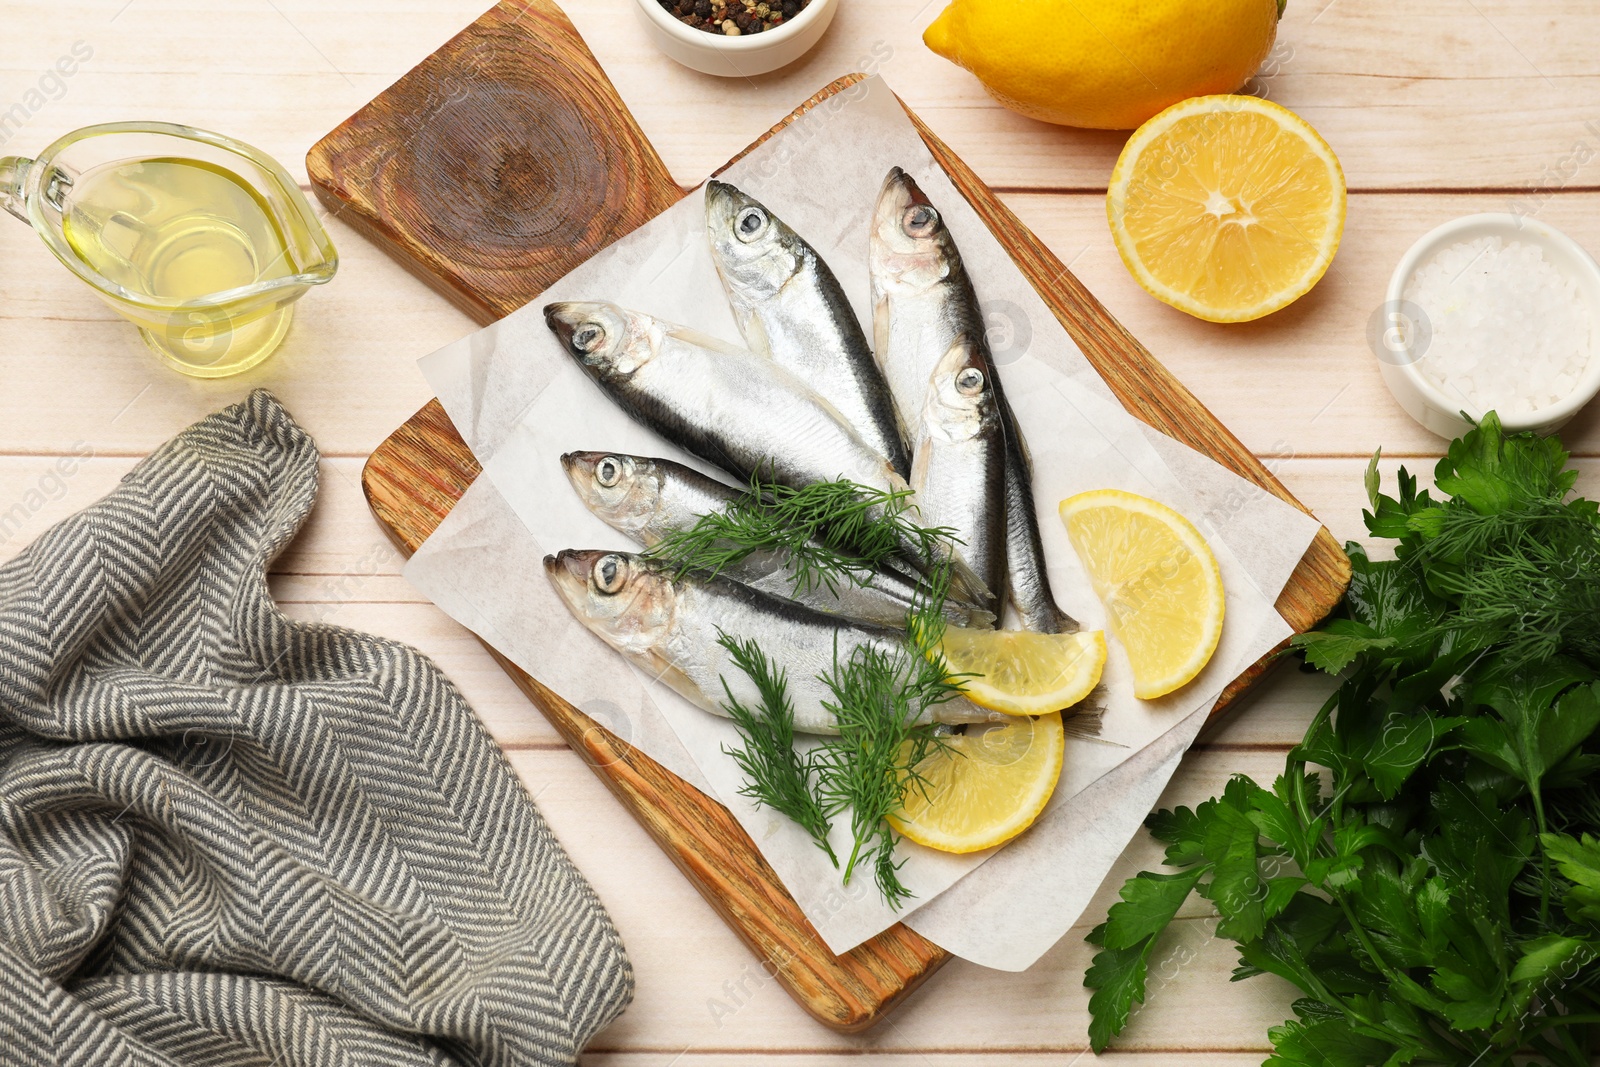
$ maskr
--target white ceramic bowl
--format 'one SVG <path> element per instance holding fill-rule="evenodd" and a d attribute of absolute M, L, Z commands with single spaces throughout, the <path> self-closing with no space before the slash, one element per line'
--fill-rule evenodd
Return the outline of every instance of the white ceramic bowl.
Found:
<path fill-rule="evenodd" d="M 1404 291 L 1415 271 L 1442 249 L 1464 241 L 1493 236 L 1539 246 L 1546 260 L 1577 283 L 1579 293 L 1588 305 L 1591 323 L 1591 359 L 1571 393 L 1556 403 L 1523 415 L 1500 417 L 1507 432 L 1533 431 L 1546 435 L 1561 427 L 1600 391 L 1600 266 L 1590 254 L 1565 234 L 1538 220 L 1506 213 L 1485 213 L 1462 217 L 1438 226 L 1418 240 L 1401 259 L 1390 280 L 1381 322 L 1375 316 L 1373 344 L 1384 381 L 1403 409 L 1427 429 L 1446 438 L 1458 437 L 1472 427 L 1460 414 L 1462 410 L 1476 419 L 1484 412 L 1472 409 L 1459 397 L 1450 396 L 1426 379 L 1415 364 L 1423 353 L 1412 354 L 1417 326 L 1414 309 L 1404 302 Z"/>
<path fill-rule="evenodd" d="M 839 0 L 813 0 L 792 20 L 774 29 L 751 35 L 729 36 L 687 26 L 661 7 L 659 0 L 636 0 L 640 16 L 651 39 L 663 53 L 680 63 L 700 72 L 725 77 L 744 77 L 767 73 L 794 62 L 813 47 L 829 26 L 836 12 Z"/>

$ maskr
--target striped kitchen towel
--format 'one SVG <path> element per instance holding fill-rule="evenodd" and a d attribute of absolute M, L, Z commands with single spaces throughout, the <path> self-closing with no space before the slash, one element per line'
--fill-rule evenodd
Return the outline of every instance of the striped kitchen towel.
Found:
<path fill-rule="evenodd" d="M 269 393 L 260 392 L 188 429 L 137 466 L 107 498 L 53 528 L 0 571 L 0 1063 L 21 1065 L 267 1067 L 507 1067 L 566 1063 L 632 999 L 633 974 L 612 922 L 456 689 L 428 659 L 405 645 L 334 626 L 287 620 L 268 596 L 265 568 L 299 530 L 316 498 L 318 450 Z"/>

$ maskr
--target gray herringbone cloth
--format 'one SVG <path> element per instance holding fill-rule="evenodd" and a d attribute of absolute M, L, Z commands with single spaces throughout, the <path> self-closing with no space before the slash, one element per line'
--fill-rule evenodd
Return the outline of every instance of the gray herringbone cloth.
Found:
<path fill-rule="evenodd" d="M 110 496 L 52 529 L 0 571 L 0 1062 L 8 1065 L 322 1067 L 567 1064 L 632 998 L 632 971 L 609 919 L 454 686 L 411 647 L 329 625 L 289 622 L 269 599 L 264 569 L 300 528 L 316 496 L 317 448 L 268 393 L 260 392 L 183 432 L 138 466 Z"/>

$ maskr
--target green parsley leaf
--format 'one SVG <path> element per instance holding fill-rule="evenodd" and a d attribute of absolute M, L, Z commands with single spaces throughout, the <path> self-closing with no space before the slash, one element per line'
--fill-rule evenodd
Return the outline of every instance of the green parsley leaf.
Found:
<path fill-rule="evenodd" d="M 1291 645 L 1303 652 L 1309 664 L 1329 674 L 1338 674 L 1348 667 L 1361 653 L 1376 649 L 1392 648 L 1397 641 L 1391 636 L 1379 636 L 1371 627 L 1349 619 L 1332 620 L 1323 629 L 1293 635 Z"/>
<path fill-rule="evenodd" d="M 1560 872 L 1571 884 L 1564 896 L 1564 908 L 1572 919 L 1600 927 L 1600 840 L 1587 833 L 1578 838 L 1563 834 L 1548 833 L 1541 836 L 1540 841 L 1546 854 L 1552 859 Z"/>
<path fill-rule="evenodd" d="M 1103 1050 L 1113 1036 L 1125 1027 L 1133 1004 L 1144 1000 L 1148 958 L 1158 936 L 1169 924 L 1207 868 L 1201 867 L 1177 874 L 1142 873 L 1122 886 L 1120 902 L 1109 909 L 1107 921 L 1096 927 L 1086 940 L 1101 947 L 1086 973 L 1084 985 L 1094 991 L 1090 999 L 1090 1043 L 1097 1053 Z"/>
<path fill-rule="evenodd" d="M 1270 1030 L 1269 1035 L 1274 1045 L 1273 1053 L 1265 1062 L 1264 1067 L 1372 1067 L 1386 1062 L 1395 1050 L 1395 1045 L 1359 1033 L 1343 1018 L 1308 1022 L 1290 1021 Z"/>
<path fill-rule="evenodd" d="M 1126 883 L 1120 892 L 1121 900 L 1109 909 L 1100 944 L 1112 950 L 1134 947 L 1156 935 L 1169 924 L 1206 869 L 1197 868 L 1186 872 L 1171 874 L 1143 872 Z"/>
<path fill-rule="evenodd" d="M 1503 435 L 1497 414 L 1489 412 L 1476 429 L 1450 444 L 1447 456 L 1436 465 L 1435 486 L 1480 514 L 1498 514 L 1531 500 L 1569 492 L 1576 480 L 1576 471 L 1564 470 L 1568 456 L 1557 439 L 1524 434 L 1509 440 Z"/>
<path fill-rule="evenodd" d="M 1094 990 L 1089 1002 L 1090 1020 L 1088 1032 L 1091 1047 L 1097 1054 L 1105 1049 L 1112 1038 L 1126 1026 L 1133 1004 L 1144 1000 L 1148 955 L 1153 938 L 1138 945 L 1120 949 L 1104 949 L 1096 954 L 1085 974 L 1084 985 Z M 1095 936 L 1093 931 L 1090 936 L 1091 942 Z"/>
<path fill-rule="evenodd" d="M 1577 967 L 1595 958 L 1595 950 L 1588 942 L 1576 938 L 1558 935 L 1547 935 L 1526 945 L 1511 974 L 1511 980 L 1515 982 L 1539 982 L 1570 969 L 1575 971 Z"/>

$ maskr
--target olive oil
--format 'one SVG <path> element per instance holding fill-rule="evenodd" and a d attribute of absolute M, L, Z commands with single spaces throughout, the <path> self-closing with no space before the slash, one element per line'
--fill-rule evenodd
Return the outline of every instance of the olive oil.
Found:
<path fill-rule="evenodd" d="M 238 362 L 264 343 L 276 346 L 287 326 L 287 317 L 249 330 L 247 325 L 273 309 L 253 300 L 248 307 L 230 305 L 229 292 L 248 289 L 294 273 L 298 269 L 276 215 L 249 184 L 228 171 L 196 159 L 150 158 L 108 164 L 75 177 L 61 225 L 68 245 L 84 264 L 139 303 L 175 306 L 149 339 L 169 356 L 176 351 L 186 363 L 215 372 Z"/>
<path fill-rule="evenodd" d="M 117 122 L 85 127 L 61 137 L 36 158 L 0 156 L 0 207 L 30 225 L 57 259 L 121 317 L 136 326 L 145 345 L 170 368 L 195 377 L 214 378 L 243 372 L 267 359 L 289 332 L 295 303 L 312 288 L 333 279 L 339 257 L 323 225 L 291 175 L 259 149 L 214 132 L 163 122 Z"/>
<path fill-rule="evenodd" d="M 286 240 L 273 215 L 255 191 L 230 172 L 193 159 L 152 159 L 113 164 L 82 174 L 75 180 L 63 227 L 69 243 L 85 264 L 135 295 L 162 301 L 186 301 L 293 273 Z"/>

